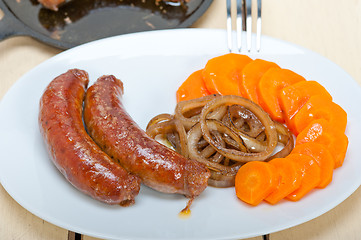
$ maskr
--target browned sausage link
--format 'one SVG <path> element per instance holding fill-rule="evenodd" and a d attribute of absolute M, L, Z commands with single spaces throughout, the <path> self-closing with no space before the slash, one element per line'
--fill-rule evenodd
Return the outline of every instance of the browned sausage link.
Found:
<path fill-rule="evenodd" d="M 81 70 L 73 69 L 57 77 L 49 84 L 40 100 L 39 124 L 41 132 L 51 157 L 55 165 L 70 183 L 80 190 L 96 199 L 109 204 L 120 204 L 125 206 L 134 203 L 134 197 L 138 194 L 140 187 L 140 178 L 130 174 L 101 150 L 86 132 L 85 128 L 82 121 L 82 105 L 88 81 L 88 74 Z"/>
<path fill-rule="evenodd" d="M 148 136 L 131 118 L 123 107 L 121 99 L 123 92 L 123 85 L 121 81 L 113 76 L 103 76 L 98 79 L 97 82 L 88 89 L 85 100 L 84 115 L 84 120 L 89 132 L 92 137 L 105 152 L 114 159 L 118 160 L 123 167 L 130 172 L 135 174 L 141 178 L 144 184 L 158 191 L 168 193 L 177 193 L 192 197 L 199 195 L 207 186 L 207 182 L 210 174 L 207 168 L 198 162 L 187 159 L 174 151 L 162 145 Z"/>

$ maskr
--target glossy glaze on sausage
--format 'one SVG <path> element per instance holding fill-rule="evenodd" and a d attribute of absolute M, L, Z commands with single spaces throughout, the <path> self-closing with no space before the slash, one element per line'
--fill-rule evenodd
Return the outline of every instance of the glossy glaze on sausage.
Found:
<path fill-rule="evenodd" d="M 207 186 L 207 182 L 210 175 L 209 171 L 204 165 L 192 160 L 185 158 L 174 151 L 164 146 L 148 136 L 132 119 L 126 111 L 122 103 L 123 87 L 123 82 L 111 75 L 100 77 L 88 90 L 85 98 L 84 115 L 84 120 L 89 133 L 95 141 L 109 156 L 118 161 L 125 169 L 141 178 L 144 184 L 158 191 L 168 193 L 177 193 L 192 197 L 199 195 Z"/>
<path fill-rule="evenodd" d="M 72 69 L 54 79 L 48 86 L 42 96 L 40 102 L 39 123 L 41 132 L 51 158 L 54 163 L 59 170 L 71 184 L 84 193 L 96 199 L 109 204 L 119 204 L 125 206 L 132 204 L 140 189 L 140 179 L 129 173 L 102 151 L 86 132 L 82 119 L 82 109 L 86 88 L 88 84 L 88 74 L 84 71 L 76 69 Z"/>

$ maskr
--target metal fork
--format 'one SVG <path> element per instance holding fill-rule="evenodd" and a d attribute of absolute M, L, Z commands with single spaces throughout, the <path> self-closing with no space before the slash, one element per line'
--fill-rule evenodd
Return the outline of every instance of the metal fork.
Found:
<path fill-rule="evenodd" d="M 232 16 L 234 14 L 236 14 L 236 33 L 237 51 L 241 52 L 243 43 L 242 38 L 242 31 L 245 27 L 246 33 L 247 49 L 249 53 L 252 48 L 252 0 L 236 0 L 236 8 L 232 8 L 232 0 L 227 0 L 227 31 L 228 49 L 231 53 L 233 49 L 233 39 Z M 261 18 L 262 0 L 254 0 L 257 4 L 257 13 L 256 18 L 257 16 L 256 37 L 256 50 L 259 52 L 261 48 L 261 25 L 262 23 Z M 270 240 L 270 234 L 266 234 L 262 236 L 262 240 Z"/>
<path fill-rule="evenodd" d="M 256 42 L 256 50 L 260 52 L 261 46 L 261 16 L 262 0 L 245 0 L 236 0 L 236 8 L 232 8 L 232 0 L 227 0 L 227 27 L 228 49 L 231 53 L 233 49 L 233 34 L 234 32 L 232 26 L 232 15 L 236 15 L 236 33 L 237 51 L 241 52 L 243 46 L 242 35 L 242 30 L 245 29 L 246 31 L 246 44 L 248 52 L 250 52 L 252 48 L 252 15 L 256 15 L 257 19 Z M 257 12 L 252 14 L 252 6 L 253 2 L 257 4 Z"/>

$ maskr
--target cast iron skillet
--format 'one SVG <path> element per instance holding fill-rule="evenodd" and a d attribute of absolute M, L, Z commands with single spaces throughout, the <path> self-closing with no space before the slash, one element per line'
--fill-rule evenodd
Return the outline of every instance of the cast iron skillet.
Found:
<path fill-rule="evenodd" d="M 66 49 L 91 41 L 103 38 L 122 34 L 160 29 L 166 29 L 188 27 L 206 11 L 212 2 L 212 0 L 192 0 L 182 5 L 161 2 L 157 5 L 154 0 L 73 0 L 62 5 L 57 12 L 52 11 L 44 8 L 35 0 L 0 0 L 0 7 L 3 11 L 4 15 L 0 22 L 0 40 L 13 36 L 24 35 L 30 36 L 52 46 L 62 49 Z"/>

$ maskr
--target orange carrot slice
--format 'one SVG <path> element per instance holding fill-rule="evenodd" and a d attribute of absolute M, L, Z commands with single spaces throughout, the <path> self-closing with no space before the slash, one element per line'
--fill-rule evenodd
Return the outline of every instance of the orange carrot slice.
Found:
<path fill-rule="evenodd" d="M 314 142 L 325 145 L 330 152 L 333 157 L 335 161 L 335 168 L 342 166 L 346 153 L 348 145 L 348 139 L 344 132 L 332 126 L 327 120 L 323 119 L 319 119 L 312 122 L 305 128 L 299 134 L 296 139 L 296 145 L 303 144 L 309 142 Z"/>
<path fill-rule="evenodd" d="M 305 79 L 301 76 L 288 69 L 270 68 L 262 77 L 258 85 L 257 91 L 259 103 L 262 108 L 270 114 L 273 119 L 282 123 L 284 120 L 282 110 L 280 106 L 279 99 L 279 94 L 280 90 L 287 86 L 294 84 L 301 81 L 305 81 Z"/>
<path fill-rule="evenodd" d="M 302 131 L 308 124 L 314 120 L 319 119 L 324 119 L 328 121 L 333 127 L 338 129 L 344 132 L 346 128 L 347 122 L 347 114 L 340 106 L 333 102 L 328 98 L 321 95 L 316 95 L 309 98 L 309 99 L 290 121 L 294 127 L 293 132 L 296 135 Z"/>
<path fill-rule="evenodd" d="M 279 173 L 281 177 L 279 184 L 275 190 L 271 194 L 267 196 L 264 200 L 272 204 L 275 204 L 293 192 L 300 187 L 302 178 L 301 172 L 297 163 L 286 158 L 275 158 L 268 163 L 275 166 Z"/>
<path fill-rule="evenodd" d="M 202 74 L 202 70 L 198 70 L 191 74 L 182 84 L 178 89 L 176 93 L 177 102 L 183 101 L 185 100 L 189 100 L 201 97 L 206 96 L 210 94 L 206 87 Z"/>
<path fill-rule="evenodd" d="M 245 55 L 230 53 L 224 55 L 213 58 L 208 61 L 202 73 L 205 81 L 206 86 L 208 90 L 211 94 L 217 93 L 223 95 L 240 95 L 239 86 L 240 79 L 242 78 L 242 71 L 245 65 L 246 65 L 253 60 Z"/>
<path fill-rule="evenodd" d="M 327 148 L 327 147 L 321 144 L 313 142 L 308 142 L 310 143 L 305 143 L 300 145 L 296 145 L 294 149 L 292 150 L 291 154 L 296 153 L 307 155 L 311 157 L 316 161 L 320 168 L 321 172 L 321 180 L 318 186 L 316 187 L 320 188 L 324 188 L 332 181 L 333 171 L 335 165 L 335 161 L 333 157 Z"/>
<path fill-rule="evenodd" d="M 272 165 L 265 162 L 256 161 L 252 162 L 249 162 L 242 166 L 238 171 L 236 175 L 235 182 L 235 189 L 237 197 L 243 201 L 251 205 L 257 205 L 266 197 L 275 190 L 279 182 L 279 174 L 276 168 Z"/>
<path fill-rule="evenodd" d="M 257 87 L 260 80 L 264 73 L 271 68 L 279 68 L 279 66 L 275 63 L 268 61 L 260 59 L 255 59 L 255 60 L 247 64 L 243 69 L 243 74 L 241 80 L 240 78 L 239 88 L 242 96 L 256 103 L 258 103 Z"/>
<path fill-rule="evenodd" d="M 300 187 L 286 197 L 286 199 L 293 201 L 298 201 L 313 189 L 319 185 L 321 179 L 320 176 L 321 172 L 320 168 L 316 162 L 312 157 L 302 154 L 291 154 L 286 157 L 286 158 L 299 164 L 299 167 L 301 171 L 302 177 L 301 183 Z"/>
<path fill-rule="evenodd" d="M 283 112 L 286 123 L 292 132 L 293 127 L 290 123 L 290 119 L 292 119 L 295 115 L 308 100 L 311 96 L 318 95 L 322 95 L 323 97 L 332 101 L 332 96 L 328 92 L 322 85 L 315 81 L 301 81 L 286 87 L 281 90 L 279 96 L 280 105 Z"/>

